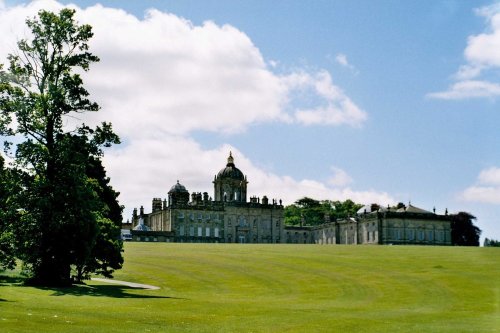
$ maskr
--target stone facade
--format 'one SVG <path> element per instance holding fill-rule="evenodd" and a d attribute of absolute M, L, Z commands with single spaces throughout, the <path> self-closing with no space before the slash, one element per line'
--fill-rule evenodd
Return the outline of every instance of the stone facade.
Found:
<path fill-rule="evenodd" d="M 397 210 L 379 209 L 370 212 L 360 210 L 355 218 L 351 218 L 325 223 L 321 225 L 312 227 L 285 227 L 285 242 L 290 243 L 340 244 L 372 244 L 411 245 L 451 245 L 451 224 L 449 215 L 439 215 L 410 205 Z"/>
<path fill-rule="evenodd" d="M 432 213 L 410 205 L 397 210 L 384 209 L 374 205 L 363 207 L 355 217 L 332 221 L 327 215 L 323 224 L 316 226 L 284 226 L 284 209 L 281 202 L 273 199 L 270 203 L 266 195 L 261 198 L 253 197 L 247 200 L 247 177 L 234 165 L 234 159 L 230 153 L 227 164 L 214 178 L 214 200 L 206 193 L 190 193 L 179 181 L 169 190 L 167 199 L 156 198 L 152 200 L 152 213 L 145 213 L 143 208 L 133 210 L 131 230 L 131 239 L 139 241 L 186 242 L 221 243 L 282 243 L 305 244 L 407 244 L 430 245 L 451 245 L 451 229 L 449 216 Z"/>
<path fill-rule="evenodd" d="M 262 199 L 253 197 L 247 202 L 247 177 L 234 165 L 234 159 L 230 153 L 226 167 L 214 177 L 214 200 L 206 193 L 189 193 L 185 187 L 178 182 L 168 191 L 168 199 L 154 198 L 152 202 L 152 213 L 145 214 L 142 206 L 138 212 L 135 208 L 132 218 L 132 237 L 139 232 L 171 232 L 171 236 L 164 241 L 186 242 L 221 243 L 282 243 L 284 223 L 282 203 L 275 200 L 269 201 L 265 195 Z"/>

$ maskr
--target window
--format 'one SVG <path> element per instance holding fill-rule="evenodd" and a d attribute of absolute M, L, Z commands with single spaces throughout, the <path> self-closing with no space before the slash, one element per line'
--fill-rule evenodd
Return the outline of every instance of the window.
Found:
<path fill-rule="evenodd" d="M 219 236 L 219 229 L 217 226 L 214 230 L 214 236 L 218 238 Z"/>
<path fill-rule="evenodd" d="M 205 235 L 206 237 L 210 237 L 210 227 L 206 227 L 205 233 L 206 231 Z"/>
<path fill-rule="evenodd" d="M 433 230 L 429 230 L 428 233 L 428 237 L 427 237 L 429 241 L 433 241 L 434 235 L 434 234 Z"/>
<path fill-rule="evenodd" d="M 202 220 L 203 217 L 201 212 L 200 214 L 199 212 L 198 216 L 198 220 Z"/>
<path fill-rule="evenodd" d="M 370 242 L 370 233 L 368 230 L 367 235 L 367 242 Z"/>
<path fill-rule="evenodd" d="M 276 227 L 279 227 L 280 225 L 280 221 L 278 221 L 280 220 L 276 221 Z"/>
<path fill-rule="evenodd" d="M 184 236 L 184 231 L 185 231 L 184 229 L 184 225 L 181 225 L 179 229 L 179 234 L 180 236 Z"/>
<path fill-rule="evenodd" d="M 201 237 L 202 235 L 202 227 L 198 227 L 198 237 Z"/>
<path fill-rule="evenodd" d="M 401 230 L 399 229 L 396 230 L 396 234 L 395 236 L 396 240 L 400 240 L 401 238 Z"/>
<path fill-rule="evenodd" d="M 194 235 L 194 228 L 192 225 L 189 229 L 189 236 L 193 237 Z"/>
<path fill-rule="evenodd" d="M 179 212 L 177 216 L 179 220 L 180 219 L 184 219 L 184 213 L 183 212 Z"/>
<path fill-rule="evenodd" d="M 425 234 L 423 230 L 419 230 L 418 234 L 419 236 L 419 241 L 423 241 L 425 238 Z"/>

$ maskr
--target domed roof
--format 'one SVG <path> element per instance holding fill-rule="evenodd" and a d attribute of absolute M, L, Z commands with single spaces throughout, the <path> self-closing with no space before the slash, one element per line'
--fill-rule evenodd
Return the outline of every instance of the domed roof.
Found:
<path fill-rule="evenodd" d="M 167 193 L 188 193 L 188 190 L 182 184 L 181 185 L 177 179 L 177 183 L 173 186 L 171 188 L 169 192 Z"/>
<path fill-rule="evenodd" d="M 234 160 L 232 156 L 232 155 L 231 151 L 230 154 L 228 158 L 228 162 L 225 168 L 221 169 L 217 175 L 217 178 L 228 178 L 238 180 L 242 180 L 246 179 L 242 171 L 236 167 L 235 168 Z"/>

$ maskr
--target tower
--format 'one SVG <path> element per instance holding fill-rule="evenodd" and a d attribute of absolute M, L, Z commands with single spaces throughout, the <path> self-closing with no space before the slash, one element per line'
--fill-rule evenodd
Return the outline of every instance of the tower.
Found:
<path fill-rule="evenodd" d="M 246 176 L 235 166 L 231 151 L 227 160 L 227 164 L 225 168 L 221 169 L 214 179 L 214 197 L 215 201 L 238 202 L 246 202 L 247 198 L 247 186 L 248 182 Z"/>
<path fill-rule="evenodd" d="M 168 193 L 168 202 L 169 206 L 185 206 L 188 204 L 189 200 L 189 193 L 185 187 L 177 181 L 175 185 L 171 187 L 170 191 Z"/>

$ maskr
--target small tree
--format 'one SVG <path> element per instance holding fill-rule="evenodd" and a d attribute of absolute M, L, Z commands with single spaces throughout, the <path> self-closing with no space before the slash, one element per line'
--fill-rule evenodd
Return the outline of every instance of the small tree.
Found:
<path fill-rule="evenodd" d="M 357 211 L 363 206 L 362 204 L 358 204 L 349 199 L 348 199 L 343 202 L 339 201 L 336 201 L 332 202 L 332 204 L 334 208 L 334 216 L 337 218 L 343 218 L 352 217 L 356 216 Z"/>
<path fill-rule="evenodd" d="M 500 247 L 500 241 L 493 239 L 491 239 L 485 238 L 484 243 L 484 247 Z"/>
<path fill-rule="evenodd" d="M 348 199 L 342 202 L 340 201 L 331 201 L 327 200 L 321 201 L 306 197 L 305 197 L 298 200 L 293 204 L 286 207 L 284 211 L 285 224 L 290 225 L 299 225 L 302 221 L 307 225 L 317 225 L 325 222 L 325 216 L 327 215 L 335 219 L 346 218 L 350 216 L 355 216 L 357 210 L 363 205 L 354 203 L 352 200 Z"/>
<path fill-rule="evenodd" d="M 110 124 L 105 123 L 94 129 L 82 125 L 71 132 L 63 126 L 65 117 L 80 113 L 99 110 L 98 105 L 88 99 L 88 94 L 79 75 L 75 70 L 88 70 L 91 63 L 98 61 L 98 57 L 88 52 L 88 41 L 93 35 L 90 25 L 78 25 L 74 20 L 75 10 L 63 9 L 57 14 L 41 10 L 37 17 L 26 21 L 32 33 L 32 39 L 18 41 L 19 54 L 8 56 L 10 64 L 7 71 L 0 73 L 0 135 L 25 138 L 16 147 L 15 153 L 16 167 L 28 173 L 22 182 L 22 190 L 17 196 L 16 204 L 20 213 L 19 222 L 15 224 L 16 252 L 33 276 L 33 283 L 59 285 L 70 284 L 71 267 L 84 265 L 94 251 L 100 235 L 109 234 L 100 230 L 104 214 L 102 201 L 97 193 L 99 184 L 88 177 L 87 168 L 92 158 L 102 156 L 101 147 L 119 143 L 119 139 L 113 132 Z M 6 143 L 6 148 L 10 147 L 11 143 Z"/>

